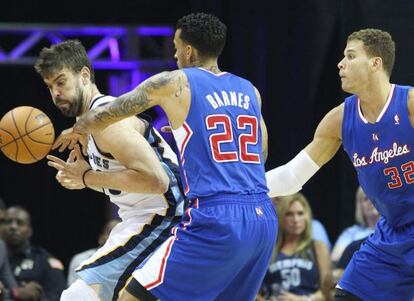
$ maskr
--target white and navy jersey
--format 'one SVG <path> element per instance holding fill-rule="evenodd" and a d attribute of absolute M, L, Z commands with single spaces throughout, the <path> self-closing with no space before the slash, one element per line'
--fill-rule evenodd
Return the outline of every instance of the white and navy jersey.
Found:
<path fill-rule="evenodd" d="M 351 160 L 357 172 L 360 185 L 377 210 L 387 221 L 392 226 L 399 226 L 414 222 L 414 130 L 410 122 L 408 108 L 408 92 L 412 87 L 392 85 L 389 97 L 380 115 L 375 123 L 370 123 L 365 119 L 361 110 L 360 101 L 356 95 L 348 97 L 345 101 L 342 129 L 343 146 Z"/>
<path fill-rule="evenodd" d="M 182 185 L 180 181 L 176 155 L 157 131 L 153 128 L 151 123 L 148 122 L 144 136 L 152 147 L 169 177 L 170 183 L 168 191 L 163 195 L 157 194 L 135 193 L 131 193 L 110 189 L 104 189 L 105 194 L 109 196 L 110 200 L 119 207 L 119 216 L 124 220 L 130 217 L 147 216 L 156 213 L 162 215 L 169 216 L 182 215 L 183 209 L 183 195 L 180 189 Z M 91 135 L 89 135 L 88 150 L 89 162 L 93 170 L 102 171 L 117 171 L 126 169 L 127 168 L 109 154 L 101 152 L 99 148 Z M 90 110 L 114 100 L 115 98 L 111 96 L 100 96 L 92 100 Z"/>
<path fill-rule="evenodd" d="M 202 68 L 186 68 L 182 70 L 187 77 L 191 91 L 191 103 L 188 115 L 182 126 L 173 132 L 180 154 L 180 170 L 184 187 L 184 191 L 189 199 L 225 194 L 259 194 L 268 192 L 265 176 L 262 154 L 261 116 L 260 109 L 253 85 L 248 81 L 242 78 L 226 72 L 215 74 Z"/>
<path fill-rule="evenodd" d="M 287 255 L 280 251 L 275 261 L 270 264 L 263 283 L 262 292 L 266 297 L 274 296 L 278 296 L 281 290 L 287 291 L 294 294 L 301 295 L 307 295 L 315 293 L 319 288 L 319 269 L 313 241 L 301 254 L 296 253 L 291 255 Z"/>

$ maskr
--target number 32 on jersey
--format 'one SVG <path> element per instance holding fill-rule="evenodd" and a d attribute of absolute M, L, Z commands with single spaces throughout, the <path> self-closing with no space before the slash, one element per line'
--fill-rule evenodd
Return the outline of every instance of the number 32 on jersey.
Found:
<path fill-rule="evenodd" d="M 238 115 L 236 122 L 237 133 L 233 133 L 233 126 L 232 121 L 228 115 L 220 114 L 215 114 L 213 115 L 208 115 L 205 120 L 206 124 L 208 130 L 215 131 L 209 137 L 210 147 L 214 160 L 219 163 L 240 161 L 244 163 L 249 163 L 260 164 L 260 155 L 258 150 L 262 149 L 257 146 L 259 129 L 258 130 L 259 122 L 255 116 L 245 115 Z M 227 151 L 223 151 L 223 146 L 227 144 L 229 146 Z"/>

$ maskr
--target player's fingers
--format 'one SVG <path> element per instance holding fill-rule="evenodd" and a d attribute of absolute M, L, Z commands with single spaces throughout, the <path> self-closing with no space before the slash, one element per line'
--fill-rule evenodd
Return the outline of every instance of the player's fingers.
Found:
<path fill-rule="evenodd" d="M 48 161 L 47 164 L 52 167 L 58 170 L 59 171 L 63 171 L 65 167 L 63 167 L 65 166 L 58 163 L 56 163 L 52 161 Z"/>
<path fill-rule="evenodd" d="M 75 144 L 74 149 L 74 150 L 76 153 L 76 158 L 78 158 L 82 157 L 82 154 L 81 153 L 79 144 Z"/>
<path fill-rule="evenodd" d="M 62 140 L 60 135 L 58 138 L 57 137 L 54 143 L 52 146 L 52 150 L 53 150 L 59 147 L 62 143 Z"/>
<path fill-rule="evenodd" d="M 78 142 L 79 142 L 82 148 L 82 152 L 86 157 L 87 155 L 87 150 L 88 140 L 86 136 L 84 135 L 82 135 L 79 140 Z"/>
<path fill-rule="evenodd" d="M 59 152 L 63 152 L 67 147 L 68 149 L 69 143 L 70 145 L 70 140 L 64 139 L 66 140 L 62 141 L 62 143 L 59 149 Z M 71 149 L 70 146 L 69 149 Z"/>
<path fill-rule="evenodd" d="M 78 139 L 74 138 L 72 139 L 71 139 L 69 147 L 69 149 L 73 149 L 78 142 Z"/>
<path fill-rule="evenodd" d="M 61 164 L 61 165 L 65 165 L 65 161 L 55 156 L 51 155 L 47 155 L 47 157 L 46 158 L 51 161 Z"/>
<path fill-rule="evenodd" d="M 67 162 L 69 163 L 73 163 L 75 161 L 77 154 L 76 156 L 76 151 L 74 150 L 72 150 L 69 155 L 68 160 Z"/>
<path fill-rule="evenodd" d="M 87 156 L 87 144 L 83 144 L 82 147 L 82 151 L 83 155 Z"/>

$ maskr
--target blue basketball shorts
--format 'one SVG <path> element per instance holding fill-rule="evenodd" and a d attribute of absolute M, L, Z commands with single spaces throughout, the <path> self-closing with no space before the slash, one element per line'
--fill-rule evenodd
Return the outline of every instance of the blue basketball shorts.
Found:
<path fill-rule="evenodd" d="M 159 299 L 167 301 L 202 301 L 221 300 L 243 301 L 254 300 L 262 282 L 269 264 L 277 237 L 277 217 L 273 206 L 266 194 L 259 195 L 223 195 L 206 199 L 197 199 L 191 202 L 184 215 L 181 223 L 172 230 L 172 236 L 166 241 L 143 263 L 134 271 L 133 275 L 137 281 Z"/>
<path fill-rule="evenodd" d="M 414 298 L 414 222 L 404 226 L 398 227 L 390 227 L 382 216 L 377 224 L 376 230 L 361 246 L 360 250 L 355 252 L 342 277 L 339 283 L 339 287 L 357 296 L 363 300 L 388 301 L 412 301 Z"/>

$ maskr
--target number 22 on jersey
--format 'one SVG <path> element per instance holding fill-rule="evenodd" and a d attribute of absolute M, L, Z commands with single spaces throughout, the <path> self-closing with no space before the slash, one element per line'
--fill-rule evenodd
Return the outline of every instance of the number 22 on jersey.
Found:
<path fill-rule="evenodd" d="M 236 124 L 237 132 L 233 133 L 233 128 L 232 121 L 228 115 L 220 114 L 215 114 L 211 115 L 208 115 L 205 120 L 207 129 L 215 132 L 209 135 L 210 148 L 215 161 L 220 163 L 240 161 L 244 163 L 260 163 L 260 154 L 249 149 L 249 146 L 257 146 L 259 129 L 258 128 L 259 123 L 255 116 L 245 115 L 240 115 L 237 117 Z M 223 147 L 226 144 L 232 148 L 224 152 Z M 254 147 L 256 150 L 261 148 Z"/>

